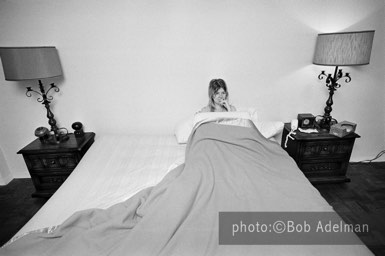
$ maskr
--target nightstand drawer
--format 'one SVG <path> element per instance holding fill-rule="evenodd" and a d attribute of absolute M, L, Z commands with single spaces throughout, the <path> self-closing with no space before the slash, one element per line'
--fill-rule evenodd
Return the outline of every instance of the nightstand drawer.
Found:
<path fill-rule="evenodd" d="M 75 168 L 79 161 L 79 158 L 76 153 L 66 153 L 64 154 L 59 154 L 61 155 L 56 154 L 34 155 L 28 155 L 24 157 L 27 165 L 28 169 L 33 170 L 49 169 L 56 168 L 60 169 L 64 168 L 67 169 L 71 169 L 71 170 Z"/>
<path fill-rule="evenodd" d="M 49 175 L 40 173 L 41 174 L 35 173 L 33 177 L 33 180 L 36 187 L 41 190 L 55 190 L 59 188 L 62 184 L 68 177 L 71 173 L 54 173 Z"/>
<path fill-rule="evenodd" d="M 343 182 L 350 181 L 350 179 L 346 177 L 346 170 L 348 166 L 348 160 L 336 160 L 334 161 L 323 161 L 303 162 L 299 164 L 299 168 L 303 171 L 304 175 L 308 178 L 310 182 L 315 183 Z"/>
<path fill-rule="evenodd" d="M 303 162 L 299 164 L 300 169 L 307 175 L 316 173 L 320 174 L 321 173 L 325 174 L 326 173 L 338 175 L 339 174 L 344 174 L 344 170 L 347 166 L 347 162 L 345 161 L 314 161 L 312 162 Z"/>
<path fill-rule="evenodd" d="M 311 158 L 318 158 L 322 157 L 331 158 L 329 157 L 340 158 L 346 156 L 350 156 L 353 146 L 354 140 L 346 140 L 344 141 L 323 141 L 307 142 L 302 145 L 302 151 L 301 153 L 302 159 Z"/>

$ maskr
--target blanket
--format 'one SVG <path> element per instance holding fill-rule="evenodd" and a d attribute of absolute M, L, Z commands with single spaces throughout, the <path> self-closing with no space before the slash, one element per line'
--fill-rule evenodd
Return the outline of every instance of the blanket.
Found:
<path fill-rule="evenodd" d="M 61 225 L 47 232 L 37 232 L 26 235 L 0 249 L 0 255 L 109 255 L 294 255 L 369 255 L 370 251 L 364 245 L 338 246 L 306 245 L 220 245 L 218 238 L 219 223 L 218 218 L 219 212 L 298 211 L 332 211 L 332 209 L 307 180 L 295 163 L 279 145 L 264 138 L 257 129 L 248 127 L 230 126 L 213 123 L 203 123 L 191 134 L 186 150 L 185 163 L 170 171 L 158 185 L 141 191 L 126 201 L 114 205 L 107 209 L 92 209 L 76 212 Z"/>

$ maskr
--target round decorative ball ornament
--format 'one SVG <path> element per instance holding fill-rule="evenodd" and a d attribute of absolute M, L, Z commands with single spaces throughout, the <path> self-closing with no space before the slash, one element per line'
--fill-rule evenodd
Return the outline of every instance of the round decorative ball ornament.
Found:
<path fill-rule="evenodd" d="M 38 127 L 35 131 L 35 135 L 36 137 L 41 138 L 49 134 L 50 132 L 48 128 L 44 127 Z"/>
<path fill-rule="evenodd" d="M 75 122 L 72 124 L 72 128 L 77 131 L 82 129 L 83 126 L 81 122 Z"/>

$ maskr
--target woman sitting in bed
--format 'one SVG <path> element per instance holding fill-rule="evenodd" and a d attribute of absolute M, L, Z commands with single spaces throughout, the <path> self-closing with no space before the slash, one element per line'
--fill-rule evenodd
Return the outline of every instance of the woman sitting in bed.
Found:
<path fill-rule="evenodd" d="M 214 79 L 210 81 L 209 86 L 208 92 L 209 96 L 209 101 L 208 105 L 202 108 L 199 112 L 221 112 L 236 111 L 235 107 L 229 104 L 228 99 L 228 93 L 226 84 L 224 80 L 222 79 Z"/>

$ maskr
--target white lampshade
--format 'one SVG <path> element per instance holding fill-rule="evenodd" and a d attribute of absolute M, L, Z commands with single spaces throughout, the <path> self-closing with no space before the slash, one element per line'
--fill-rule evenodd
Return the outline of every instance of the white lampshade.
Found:
<path fill-rule="evenodd" d="M 62 74 L 62 69 L 57 51 L 55 47 L 47 46 L 41 47 L 0 47 L 0 55 L 2 62 L 4 71 L 5 79 L 9 81 L 40 79 L 61 76 Z"/>
<path fill-rule="evenodd" d="M 369 64 L 374 34 L 374 30 L 370 31 L 360 31 L 350 32 L 332 33 L 318 34 L 315 51 L 313 62 L 312 64 L 330 66 L 343 66 L 364 65 Z"/>

